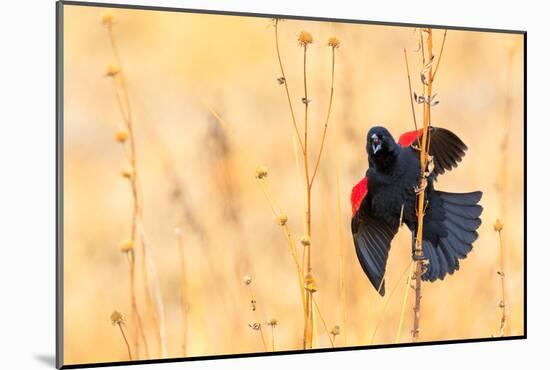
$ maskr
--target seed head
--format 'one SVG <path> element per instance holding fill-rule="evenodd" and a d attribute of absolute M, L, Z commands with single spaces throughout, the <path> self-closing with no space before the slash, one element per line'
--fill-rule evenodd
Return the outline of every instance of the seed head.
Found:
<path fill-rule="evenodd" d="M 310 292 L 312 293 L 317 291 L 318 289 L 317 285 L 316 284 L 316 280 L 313 274 L 309 273 L 308 272 L 304 278 L 304 281 L 305 289 Z"/>
<path fill-rule="evenodd" d="M 252 278 L 249 276 L 244 276 L 243 279 L 244 284 L 246 285 L 250 285 L 252 282 Z"/>
<path fill-rule="evenodd" d="M 101 20 L 102 24 L 108 26 L 112 24 L 114 19 L 114 16 L 112 11 L 108 10 L 106 11 L 104 11 L 101 15 Z"/>
<path fill-rule="evenodd" d="M 266 167 L 264 166 L 258 166 L 256 170 L 256 177 L 257 179 L 261 179 L 265 178 L 268 174 L 268 171 Z"/>
<path fill-rule="evenodd" d="M 500 232 L 503 228 L 503 224 L 500 219 L 497 219 L 494 225 L 494 230 L 498 232 Z"/>
<path fill-rule="evenodd" d="M 120 74 L 120 68 L 118 65 L 114 64 L 109 64 L 106 69 L 105 75 L 108 77 L 115 77 L 119 72 Z"/>
<path fill-rule="evenodd" d="M 133 242 L 130 240 L 128 239 L 123 241 L 119 244 L 119 248 L 121 252 L 126 253 L 131 252 L 129 251 L 133 250 Z"/>
<path fill-rule="evenodd" d="M 335 325 L 331 331 L 330 333 L 334 336 L 336 336 L 340 334 L 340 327 L 337 325 Z"/>
<path fill-rule="evenodd" d="M 317 285 L 313 282 L 314 283 L 306 284 L 306 285 L 305 289 L 311 293 L 313 293 L 317 291 L 318 289 Z"/>
<path fill-rule="evenodd" d="M 124 143 L 127 141 L 128 137 L 129 136 L 127 131 L 118 131 L 115 136 L 116 140 L 120 143 Z"/>
<path fill-rule="evenodd" d="M 304 247 L 306 246 L 310 246 L 310 237 L 308 235 L 304 235 L 304 237 L 303 235 L 300 241 L 301 243 Z"/>
<path fill-rule="evenodd" d="M 281 214 L 279 217 L 279 224 L 282 226 L 286 225 L 286 224 L 288 220 L 288 218 L 286 214 Z"/>
<path fill-rule="evenodd" d="M 298 38 L 298 42 L 300 46 L 305 48 L 308 45 L 313 43 L 313 39 L 312 35 L 308 32 L 307 31 L 303 31 L 299 34 Z"/>
<path fill-rule="evenodd" d="M 132 168 L 128 168 L 121 171 L 121 176 L 128 179 L 132 178 L 134 172 Z"/>
<path fill-rule="evenodd" d="M 328 40 L 328 46 L 332 47 L 333 49 L 335 48 L 339 48 L 340 44 L 340 41 L 335 37 L 330 37 Z"/>
<path fill-rule="evenodd" d="M 114 310 L 110 316 L 111 321 L 113 325 L 122 324 L 124 323 L 124 318 L 122 314 L 119 312 L 120 311 Z"/>
<path fill-rule="evenodd" d="M 267 323 L 267 325 L 274 327 L 277 325 L 278 325 L 278 321 L 275 317 L 271 317 Z"/>

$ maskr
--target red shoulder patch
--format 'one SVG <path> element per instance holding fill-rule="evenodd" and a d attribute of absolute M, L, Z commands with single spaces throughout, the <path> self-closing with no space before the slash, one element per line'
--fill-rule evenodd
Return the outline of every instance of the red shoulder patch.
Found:
<path fill-rule="evenodd" d="M 362 180 L 353 187 L 350 199 L 351 201 L 352 213 L 352 217 L 354 217 L 367 193 L 367 179 L 365 176 Z"/>
<path fill-rule="evenodd" d="M 416 131 L 407 132 L 401 135 L 398 141 L 398 142 L 402 147 L 406 147 L 410 146 L 413 142 L 422 136 L 423 129 L 420 129 Z"/>

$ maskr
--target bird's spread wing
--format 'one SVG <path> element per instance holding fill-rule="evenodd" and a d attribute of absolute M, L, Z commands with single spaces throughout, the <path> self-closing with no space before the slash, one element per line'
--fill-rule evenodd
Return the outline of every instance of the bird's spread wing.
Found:
<path fill-rule="evenodd" d="M 434 172 L 439 175 L 456 167 L 465 155 L 467 147 L 461 139 L 452 132 L 446 129 L 431 126 L 428 133 L 429 147 L 429 154 L 433 157 L 434 165 Z M 404 133 L 399 139 L 399 144 L 404 147 L 415 146 L 420 146 L 422 139 L 422 130 Z"/>
<path fill-rule="evenodd" d="M 364 271 L 376 290 L 384 297 L 385 291 L 384 276 L 391 242 L 397 231 L 397 227 L 391 227 L 385 222 L 374 217 L 369 210 L 367 199 L 365 198 L 357 212 L 352 219 L 352 230 L 357 256 Z"/>

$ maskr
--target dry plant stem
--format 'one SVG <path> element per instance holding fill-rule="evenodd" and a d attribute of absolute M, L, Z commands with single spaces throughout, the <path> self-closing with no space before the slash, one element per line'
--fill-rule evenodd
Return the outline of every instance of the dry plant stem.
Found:
<path fill-rule="evenodd" d="M 392 287 L 390 292 L 385 301 L 380 317 L 377 322 L 370 340 L 369 344 L 374 344 L 374 340 L 378 330 L 385 316 L 388 305 L 396 290 L 399 285 L 399 284 L 405 275 L 406 272 L 410 269 L 411 269 L 414 264 L 414 261 L 410 263 L 410 265 L 405 267 L 405 268 L 400 275 L 393 287 Z"/>
<path fill-rule="evenodd" d="M 129 360 L 132 361 L 132 355 L 129 343 L 126 336 L 122 326 L 122 324 L 123 323 L 119 322 L 117 324 L 119 328 L 123 338 L 126 345 L 127 350 L 128 354 Z"/>
<path fill-rule="evenodd" d="M 304 313 L 304 317 L 306 314 L 306 302 L 304 289 L 303 272 L 299 264 L 297 252 L 293 237 L 292 236 L 287 224 L 281 226 L 286 239 L 288 247 L 294 262 L 296 270 L 301 298 Z M 274 199 L 266 183 L 266 178 L 260 180 L 261 186 L 264 194 L 269 204 L 273 214 L 276 221 L 279 222 L 280 217 L 281 213 L 280 209 Z"/>
<path fill-rule="evenodd" d="M 274 327 L 276 325 L 270 325 L 271 327 L 271 338 L 272 348 L 272 352 L 275 352 L 275 344 Z"/>
<path fill-rule="evenodd" d="M 312 300 L 319 317 L 320 318 L 323 325 L 326 333 L 330 341 L 332 348 L 334 348 L 335 347 L 333 339 L 328 328 L 325 320 L 320 310 L 316 300 L 313 296 L 312 299 Z"/>
<path fill-rule="evenodd" d="M 145 273 L 143 277 L 144 283 L 150 281 L 147 273 L 150 271 L 153 275 L 151 280 L 153 281 L 153 291 L 154 295 L 152 294 L 146 289 L 146 294 L 150 294 L 149 298 L 154 297 L 156 306 L 153 306 L 151 302 L 149 302 L 151 309 L 156 308 L 156 312 L 154 309 L 152 314 L 153 323 L 158 329 L 157 339 L 159 343 L 162 357 L 166 359 L 167 355 L 166 333 L 164 313 L 164 307 L 160 287 L 160 282 L 156 274 L 156 270 L 151 266 L 152 262 L 152 258 L 147 258 L 146 254 L 148 242 L 146 242 L 146 235 L 144 234 L 142 220 L 141 221 L 141 239 L 143 255 L 142 260 L 142 268 Z"/>
<path fill-rule="evenodd" d="M 287 224 L 281 226 L 284 235 L 296 269 L 298 285 L 302 303 L 304 315 L 304 321 L 306 318 L 306 302 L 303 276 L 303 267 L 300 267 L 297 250 L 294 240 Z M 260 182 L 261 187 L 276 221 L 278 222 L 282 213 L 281 209 L 278 205 L 270 189 L 267 179 L 263 178 Z M 204 103 L 202 103 L 225 129 L 229 130 L 229 125 L 217 112 Z M 295 139 L 293 138 L 296 166 L 298 178 L 301 178 L 298 156 Z"/>
<path fill-rule="evenodd" d="M 447 30 L 445 30 L 444 33 L 442 42 L 438 57 L 438 61 L 437 62 L 434 70 L 432 75 L 432 79 L 434 79 L 437 73 L 439 66 L 443 53 L 444 48 L 447 34 Z"/>
<path fill-rule="evenodd" d="M 305 248 L 305 260 L 306 264 L 305 269 L 306 274 L 310 274 L 312 270 L 311 261 L 311 192 L 309 168 L 308 145 L 308 109 L 309 105 L 307 83 L 307 44 L 302 47 L 304 51 L 303 58 L 303 72 L 304 94 L 304 151 L 303 151 L 306 188 L 307 205 L 306 214 L 306 230 L 305 235 L 310 238 L 310 243 Z M 304 327 L 303 348 L 308 349 L 312 348 L 313 326 L 312 303 L 312 292 L 307 289 L 306 298 L 306 322 Z"/>
<path fill-rule="evenodd" d="M 311 188 L 315 179 L 320 161 L 323 151 L 327 132 L 330 115 L 332 107 L 334 92 L 334 88 L 335 54 L 335 49 L 336 48 L 332 47 L 332 56 L 331 79 L 331 85 L 330 92 L 329 103 L 325 120 L 324 125 L 320 148 L 317 158 L 315 162 L 313 174 L 309 186 Z"/>
<path fill-rule="evenodd" d="M 500 193 L 500 215 L 505 224 L 507 217 L 508 171 L 508 160 L 509 154 L 508 147 L 512 118 L 511 120 L 510 108 L 512 99 L 510 95 L 511 84 L 512 78 L 511 78 L 513 62 L 516 48 L 510 49 L 510 59 L 508 68 L 507 87 L 507 96 L 505 104 L 505 115 L 508 119 L 505 130 L 502 136 L 500 147 L 502 153 L 500 166 L 499 177 L 497 181 L 498 189 Z M 498 230 L 500 247 L 499 253 L 500 265 L 499 275 L 501 280 L 501 301 L 499 305 L 501 312 L 500 327 L 499 332 L 500 336 L 505 336 L 506 332 L 506 328 L 507 314 L 510 315 L 509 307 L 506 305 L 505 294 L 504 254 L 505 255 L 504 245 L 506 241 Z"/>
<path fill-rule="evenodd" d="M 291 113 L 292 123 L 302 151 L 304 166 L 304 174 L 306 189 L 306 193 L 305 234 L 309 241 L 306 246 L 304 242 L 304 250 L 302 268 L 302 274 L 306 274 L 310 275 L 312 270 L 311 261 L 311 192 L 313 181 L 316 176 L 325 141 L 332 104 L 334 83 L 334 74 L 335 48 L 333 46 L 331 86 L 330 100 L 324 127 L 320 150 L 316 160 L 313 175 L 310 174 L 308 150 L 308 113 L 309 103 L 307 79 L 307 55 L 308 43 L 300 43 L 303 48 L 303 81 L 304 95 L 302 99 L 304 106 L 304 127 L 303 140 L 302 142 L 296 121 L 294 111 L 282 62 L 280 51 L 278 33 L 278 28 L 279 20 L 275 18 L 275 37 L 277 56 L 282 76 L 282 84 L 284 84 L 288 102 Z M 313 315 L 313 298 L 311 289 L 306 289 L 306 308 L 303 341 L 303 348 L 306 349 L 312 348 L 313 330 L 314 326 Z"/>
<path fill-rule="evenodd" d="M 300 285 L 300 292 L 302 304 L 304 312 L 304 315 L 306 315 L 306 310 L 307 310 L 305 293 L 303 288 L 304 284 L 303 277 L 303 273 L 300 267 L 297 254 L 296 248 L 291 235 L 290 231 L 286 225 L 283 228 L 283 229 L 293 260 L 296 269 L 298 281 Z"/>
<path fill-rule="evenodd" d="M 408 276 L 405 288 L 405 292 L 402 303 L 399 323 L 396 335 L 395 343 L 400 343 L 400 340 L 403 323 L 406 303 L 408 299 L 408 295 L 409 293 L 412 275 L 413 265 L 413 263 L 411 263 L 408 274 Z"/>
<path fill-rule="evenodd" d="M 300 167 L 298 152 L 297 148 L 296 147 L 296 140 L 294 136 L 293 135 L 294 154 L 297 173 L 297 178 L 298 180 L 302 178 Z M 303 247 L 301 251 L 301 270 L 303 274 L 303 272 L 305 268 L 305 263 L 306 249 L 303 245 L 302 247 Z M 305 201 L 302 206 L 303 207 L 302 211 L 303 213 L 302 222 L 303 228 L 305 231 L 306 227 L 306 208 Z M 308 319 L 307 318 L 307 310 L 305 306 L 304 307 L 305 311 L 304 312 L 304 320 Z M 303 290 L 303 285 L 302 288 Z M 306 322 L 305 320 L 304 323 Z"/>
<path fill-rule="evenodd" d="M 136 154 L 135 139 L 133 127 L 132 113 L 125 73 L 114 36 L 112 27 L 112 23 L 108 23 L 107 29 L 110 42 L 114 57 L 120 69 L 119 75 L 120 81 L 120 89 L 124 98 L 124 108 L 115 82 L 115 89 L 117 102 L 127 129 L 129 138 L 128 142 L 130 147 L 129 159 L 132 171 L 130 180 L 131 184 L 133 201 L 133 208 L 131 234 L 131 239 L 134 246 L 137 244 L 137 237 L 136 233 L 138 218 L 142 220 L 142 208 L 140 203 L 139 183 L 136 162 Z M 152 315 L 152 319 L 154 326 L 159 329 L 156 331 L 158 344 L 160 348 L 165 348 L 159 323 L 157 308 L 153 303 L 152 295 L 150 291 L 148 273 L 146 264 L 147 258 L 146 247 L 142 240 L 141 247 L 142 260 L 141 265 L 143 282 L 147 304 Z"/>
<path fill-rule="evenodd" d="M 143 330 L 143 326 L 141 316 L 138 309 L 136 295 L 135 263 L 135 256 L 133 248 L 127 254 L 130 267 L 130 281 L 132 314 L 137 330 L 138 334 L 142 341 L 144 345 L 145 354 L 146 358 L 149 358 L 149 353 L 148 344 L 145 336 Z M 138 335 L 135 338 L 135 350 L 136 356 L 139 356 L 139 344 Z"/>
<path fill-rule="evenodd" d="M 188 293 L 187 284 L 187 280 L 185 264 L 185 260 L 184 245 L 180 229 L 176 233 L 178 247 L 180 260 L 180 300 L 182 320 L 182 356 L 185 357 L 187 356 L 187 344 L 188 322 L 188 303 L 186 298 Z"/>
<path fill-rule="evenodd" d="M 278 60 L 282 76 L 289 107 L 291 113 L 292 123 L 300 146 L 304 161 L 305 175 L 305 182 L 307 194 L 307 200 L 306 219 L 305 226 L 306 230 L 305 234 L 310 237 L 310 210 L 311 204 L 309 180 L 309 169 L 307 151 L 307 116 L 308 106 L 306 68 L 307 45 L 304 45 L 304 87 L 305 95 L 303 100 L 305 105 L 304 141 L 302 141 L 298 128 L 290 95 L 282 61 L 279 44 L 278 29 L 279 20 L 275 18 L 275 39 L 277 55 Z M 303 344 L 303 349 L 311 348 L 311 339 L 312 315 L 311 292 L 306 290 L 304 323 Z M 302 262 L 302 271 L 306 270 L 309 272 L 311 268 L 310 259 L 310 250 L 308 246 L 304 246 L 303 260 L 308 261 L 306 267 Z M 303 285 L 300 289 L 306 289 Z"/>
<path fill-rule="evenodd" d="M 408 61 L 406 48 L 405 50 L 404 48 L 404 54 L 406 67 L 408 82 L 409 95 L 410 99 L 412 113 L 415 130 L 416 131 L 418 131 L 418 129 L 415 110 L 414 103 L 412 88 L 411 84 L 411 80 Z M 420 148 L 420 143 L 418 137 L 417 140 L 417 144 Z"/>
<path fill-rule="evenodd" d="M 296 136 L 298 139 L 302 152 L 304 152 L 304 146 L 301 139 L 297 125 L 293 107 L 287 82 L 282 61 L 279 44 L 278 29 L 278 25 L 279 19 L 275 19 L 275 25 L 274 23 L 275 32 L 275 36 L 277 56 L 281 73 L 283 80 L 283 84 L 285 88 L 287 98 L 292 120 L 293 125 L 295 130 Z"/>
<path fill-rule="evenodd" d="M 263 326 L 257 307 L 255 306 L 256 304 L 255 296 L 251 285 L 248 285 L 250 292 L 250 302 L 252 306 L 253 304 L 253 311 L 255 314 L 256 323 L 259 325 L 259 329 L 260 335 L 264 352 L 267 352 L 268 350 L 267 344 L 264 335 L 263 330 Z"/>
<path fill-rule="evenodd" d="M 499 306 L 501 310 L 501 315 L 499 333 L 501 337 L 505 336 L 507 318 L 506 313 L 505 283 L 504 260 L 504 248 L 501 231 L 498 231 L 500 247 L 500 269 L 499 273 L 501 282 L 501 300 Z"/>
<path fill-rule="evenodd" d="M 300 266 L 296 249 L 292 236 L 287 224 L 282 225 L 282 229 L 286 238 L 297 273 L 300 289 L 301 297 L 305 315 L 306 311 L 305 296 L 303 287 L 304 285 L 303 276 L 303 272 Z M 269 203 L 270 207 L 274 216 L 277 221 L 280 220 L 281 211 L 270 191 L 266 179 L 264 178 L 260 180 L 264 194 Z M 330 339 L 331 339 L 329 330 L 321 312 L 314 297 L 312 297 L 312 301 L 324 326 L 326 332 Z"/>
<path fill-rule="evenodd" d="M 427 180 L 424 174 L 426 169 L 428 145 L 427 138 L 428 129 L 431 123 L 431 112 L 429 103 L 424 103 L 423 128 L 423 132 L 420 157 L 420 181 L 419 188 L 422 189 L 418 194 L 417 207 L 417 228 L 414 253 L 416 262 L 415 273 L 415 295 L 414 318 L 412 334 L 413 343 L 417 341 L 419 337 L 419 331 L 421 307 L 421 278 L 423 271 L 423 263 L 422 259 L 424 258 L 422 248 L 425 190 Z M 420 32 L 427 32 L 427 46 L 428 60 L 431 61 L 433 57 L 433 50 L 432 29 L 424 29 Z M 431 65 L 428 70 L 427 83 L 427 96 L 431 97 L 432 93 L 433 73 Z"/>
<path fill-rule="evenodd" d="M 340 159 L 338 146 L 334 145 L 337 147 L 336 152 L 336 179 L 337 199 L 338 221 L 339 255 L 339 277 L 340 299 L 340 305 L 342 313 L 342 318 L 343 322 L 342 329 L 344 342 L 344 346 L 347 346 L 347 319 L 346 294 L 344 272 L 344 243 L 343 224 L 342 215 L 341 194 L 340 171 Z M 336 138 L 334 142 L 337 142 Z"/>

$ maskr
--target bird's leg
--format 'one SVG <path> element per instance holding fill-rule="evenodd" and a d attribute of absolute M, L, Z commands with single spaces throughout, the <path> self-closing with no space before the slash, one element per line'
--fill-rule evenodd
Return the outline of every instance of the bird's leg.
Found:
<path fill-rule="evenodd" d="M 415 185 L 414 188 L 415 194 L 417 195 L 419 194 L 425 190 L 427 186 L 427 182 L 423 179 L 420 181 L 420 185 Z"/>
<path fill-rule="evenodd" d="M 416 233 L 413 233 L 412 236 L 412 257 L 414 261 L 427 261 L 427 259 L 424 254 L 422 250 L 417 250 L 416 247 Z"/>
<path fill-rule="evenodd" d="M 417 195 L 425 190 L 427 186 L 427 182 L 426 181 L 422 181 L 420 186 L 414 186 L 414 190 L 416 195 Z"/>
<path fill-rule="evenodd" d="M 424 254 L 423 255 L 423 251 L 421 254 L 416 253 L 416 251 L 417 253 L 416 248 L 413 253 L 413 260 L 416 261 L 426 261 L 428 260 Z"/>
<path fill-rule="evenodd" d="M 427 162 L 425 170 L 421 179 L 420 184 L 419 186 L 415 186 L 414 188 L 416 195 L 417 195 L 425 190 L 427 186 L 428 182 L 426 181 L 432 173 L 434 169 L 434 167 L 433 156 L 427 155 Z"/>

